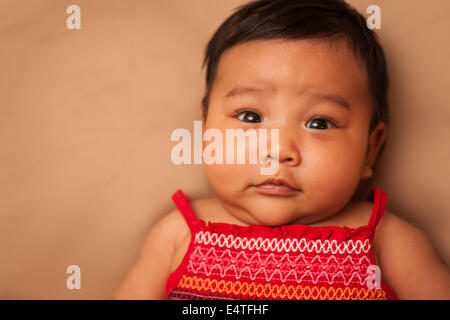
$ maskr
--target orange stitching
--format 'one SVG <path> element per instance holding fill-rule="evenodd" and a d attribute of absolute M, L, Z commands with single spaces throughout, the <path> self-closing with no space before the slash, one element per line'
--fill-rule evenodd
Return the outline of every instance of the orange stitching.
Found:
<path fill-rule="evenodd" d="M 247 295 L 254 297 L 269 299 L 315 299 L 365 299 L 386 300 L 386 294 L 384 290 L 380 289 L 353 288 L 347 287 L 343 288 L 307 286 L 303 286 L 299 285 L 295 286 L 291 285 L 288 286 L 284 285 L 259 284 L 252 282 L 229 281 L 206 278 L 191 277 L 183 275 L 178 286 L 182 288 L 189 289 L 208 291 L 212 293 L 227 294 L 237 294 Z"/>

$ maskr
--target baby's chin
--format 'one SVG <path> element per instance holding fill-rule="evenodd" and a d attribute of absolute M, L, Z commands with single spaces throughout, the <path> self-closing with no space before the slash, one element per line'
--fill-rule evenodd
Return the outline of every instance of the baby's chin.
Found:
<path fill-rule="evenodd" d="M 309 214 L 302 211 L 294 201 L 290 202 L 285 198 L 264 196 L 260 199 L 249 199 L 242 203 L 237 204 L 244 213 L 245 211 L 245 216 L 239 217 L 244 223 L 251 225 L 276 226 L 292 224 L 302 219 L 304 216 Z M 234 203 L 235 207 L 236 203 Z"/>

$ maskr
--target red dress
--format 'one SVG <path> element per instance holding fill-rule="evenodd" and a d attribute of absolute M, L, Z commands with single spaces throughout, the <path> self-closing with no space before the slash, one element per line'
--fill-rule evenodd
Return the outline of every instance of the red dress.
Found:
<path fill-rule="evenodd" d="M 202 299 L 331 299 L 335 300 L 348 299 L 395 299 L 395 293 L 381 280 L 375 281 L 376 265 L 373 249 L 373 240 L 376 226 L 381 218 L 385 209 L 387 197 L 386 193 L 375 187 L 366 199 L 374 202 L 372 214 L 368 225 L 355 228 L 334 226 L 316 227 L 304 225 L 289 225 L 273 227 L 261 226 L 241 226 L 225 223 L 212 223 L 197 219 L 187 199 L 181 190 L 173 194 L 172 198 L 191 230 L 191 240 L 187 251 L 180 265 L 169 277 L 166 284 L 166 299 Z"/>

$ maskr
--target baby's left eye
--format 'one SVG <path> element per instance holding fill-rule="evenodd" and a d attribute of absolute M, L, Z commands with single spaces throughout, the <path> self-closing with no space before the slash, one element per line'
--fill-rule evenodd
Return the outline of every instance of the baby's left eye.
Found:
<path fill-rule="evenodd" d="M 313 123 L 312 128 L 317 129 L 327 129 L 336 128 L 336 127 L 330 120 L 323 118 L 315 118 L 308 122 L 309 123 Z M 329 127 L 328 128 L 327 123 L 331 125 L 331 127 Z"/>

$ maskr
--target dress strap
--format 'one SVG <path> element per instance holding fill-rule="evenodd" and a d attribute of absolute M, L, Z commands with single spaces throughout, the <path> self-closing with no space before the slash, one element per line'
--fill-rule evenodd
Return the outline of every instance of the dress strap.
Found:
<path fill-rule="evenodd" d="M 178 189 L 172 196 L 172 199 L 175 204 L 185 219 L 190 229 L 192 229 L 192 227 L 194 223 L 197 219 L 196 220 L 195 214 L 191 207 L 189 203 L 189 201 L 182 191 L 182 190 Z"/>
<path fill-rule="evenodd" d="M 367 198 L 368 201 L 373 201 L 374 205 L 373 204 L 373 209 L 370 220 L 368 226 L 373 228 L 376 227 L 383 215 L 386 207 L 387 199 L 387 194 L 383 191 L 377 187 L 375 187 L 370 193 Z"/>

